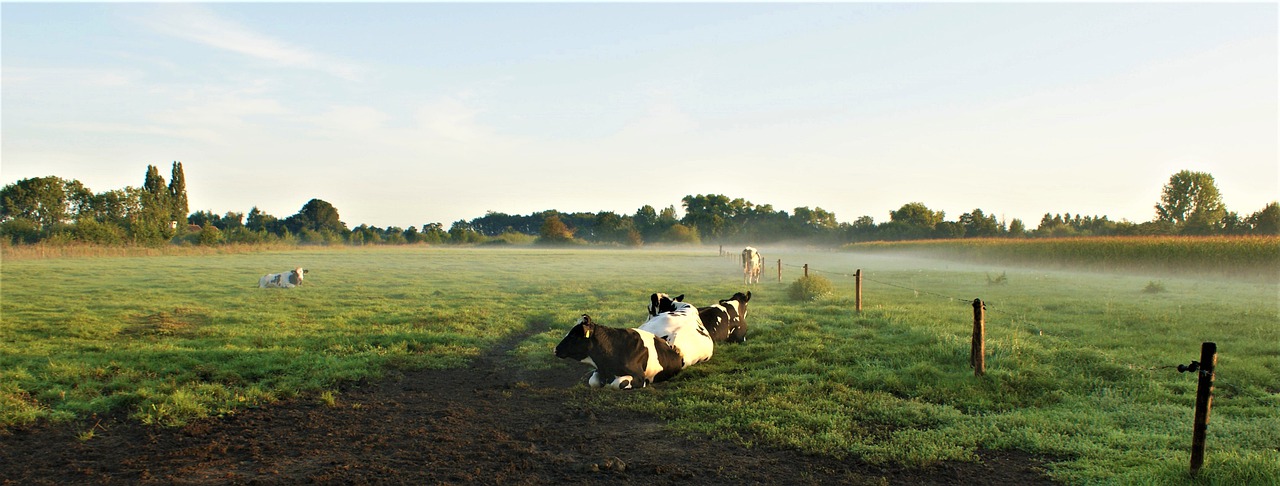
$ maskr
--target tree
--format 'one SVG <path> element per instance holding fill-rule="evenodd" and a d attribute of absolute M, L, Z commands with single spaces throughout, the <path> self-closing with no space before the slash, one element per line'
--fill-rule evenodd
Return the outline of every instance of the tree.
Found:
<path fill-rule="evenodd" d="M 1163 189 L 1161 203 L 1156 205 L 1157 220 L 1172 223 L 1181 231 L 1192 234 L 1210 234 L 1220 231 L 1222 221 L 1226 214 L 1226 210 L 1213 177 L 1208 173 L 1183 170 L 1173 175 Z"/>
<path fill-rule="evenodd" d="M 422 241 L 428 244 L 441 244 L 447 242 L 450 235 L 443 229 L 443 225 L 437 222 L 435 223 L 429 223 L 422 225 L 421 234 L 421 241 Z"/>
<path fill-rule="evenodd" d="M 346 225 L 341 221 L 337 209 L 329 203 L 318 199 L 311 199 L 302 207 L 298 213 L 285 219 L 285 226 L 291 233 L 301 233 L 303 229 L 321 233 L 328 232 L 338 235 L 343 235 L 348 232 Z"/>
<path fill-rule="evenodd" d="M 1275 202 L 1271 202 L 1262 209 L 1249 216 L 1245 221 L 1249 227 L 1252 234 L 1265 235 L 1280 235 L 1280 203 Z"/>
<path fill-rule="evenodd" d="M 890 212 L 891 221 L 904 223 L 909 225 L 931 230 L 937 224 L 943 221 L 946 213 L 942 211 L 933 211 L 928 208 L 923 203 L 915 202 L 903 205 L 900 209 Z"/>
<path fill-rule="evenodd" d="M 448 232 L 450 242 L 455 244 L 474 243 L 483 242 L 484 236 L 472 228 L 466 220 L 459 220 L 454 222 Z"/>
<path fill-rule="evenodd" d="M 546 217 L 540 229 L 538 243 L 545 244 L 566 244 L 573 242 L 573 231 L 568 228 L 557 215 L 551 214 Z"/>
<path fill-rule="evenodd" d="M 662 240 L 670 243 L 683 244 L 700 244 L 701 240 L 698 232 L 696 228 L 689 227 L 682 224 L 676 223 L 667 228 L 662 235 Z"/>
<path fill-rule="evenodd" d="M 713 240 L 718 240 L 725 235 L 726 227 L 731 220 L 736 216 L 731 201 L 727 196 L 715 194 L 687 196 L 681 199 L 685 210 L 685 215 L 681 222 L 687 226 L 698 228 L 699 233 Z"/>
<path fill-rule="evenodd" d="M 140 196 L 141 208 L 141 214 L 136 218 L 130 218 L 131 232 L 136 242 L 147 244 L 158 244 L 174 236 L 177 220 L 173 219 L 174 213 L 166 183 L 156 167 L 149 164 Z"/>
<path fill-rule="evenodd" d="M 631 218 L 624 215 L 620 215 L 610 211 L 602 211 L 596 214 L 596 241 L 606 243 L 618 243 L 634 246 L 638 245 L 640 236 Z"/>
<path fill-rule="evenodd" d="M 211 211 L 199 210 L 190 214 L 186 219 L 187 224 L 202 227 L 216 225 L 221 219 Z"/>
<path fill-rule="evenodd" d="M 644 240 L 648 241 L 652 241 L 656 240 L 661 231 L 658 225 L 658 214 L 655 208 L 650 205 L 644 205 L 636 211 L 632 218 L 634 224 L 636 229 Z"/>
<path fill-rule="evenodd" d="M 181 162 L 174 161 L 172 169 L 171 176 L 167 191 L 172 209 L 171 221 L 182 221 L 186 220 L 189 210 L 187 193 L 185 185 L 185 178 Z"/>
<path fill-rule="evenodd" d="M 890 239 L 915 239 L 932 237 L 936 226 L 944 220 L 945 212 L 941 211 L 932 211 L 922 203 L 914 202 L 903 205 L 900 209 L 890 212 L 890 221 L 877 228 L 881 234 Z"/>
<path fill-rule="evenodd" d="M 218 225 L 219 228 L 224 230 L 240 228 L 244 226 L 243 222 L 245 217 L 244 213 L 228 211 L 221 219 Z"/>
<path fill-rule="evenodd" d="M 964 235 L 967 237 L 991 237 L 998 236 L 1002 231 L 1001 225 L 996 220 L 994 215 L 987 216 L 981 209 L 974 209 L 972 212 L 961 215 L 958 222 L 965 228 Z"/>
<path fill-rule="evenodd" d="M 962 224 L 958 222 L 942 221 L 934 226 L 934 237 L 941 239 L 954 239 L 966 237 L 966 227 Z"/>
<path fill-rule="evenodd" d="M 1025 226 L 1021 219 L 1015 218 L 1010 222 L 1008 230 L 1009 236 L 1017 238 L 1023 237 L 1026 233 Z"/>
<path fill-rule="evenodd" d="M 256 232 L 263 232 L 276 233 L 279 225 L 278 218 L 269 214 L 263 212 L 254 205 L 246 218 L 245 226 L 248 230 Z"/>
<path fill-rule="evenodd" d="M 127 187 L 123 189 L 112 190 L 97 194 L 92 197 L 87 208 L 82 210 L 79 216 L 79 220 L 90 219 L 95 219 L 100 222 L 111 223 L 122 226 L 126 225 L 129 218 L 139 214 L 141 210 L 140 190 L 134 187 Z"/>
<path fill-rule="evenodd" d="M 36 230 L 46 236 L 56 227 L 67 223 L 80 212 L 85 210 L 92 204 L 93 196 L 78 180 L 66 180 L 52 176 L 21 180 L 0 189 L 0 222 L 6 222 L 16 219 L 29 220 Z"/>

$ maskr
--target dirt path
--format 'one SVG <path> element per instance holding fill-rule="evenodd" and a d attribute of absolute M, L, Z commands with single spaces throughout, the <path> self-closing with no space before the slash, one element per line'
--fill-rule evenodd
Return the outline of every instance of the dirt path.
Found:
<path fill-rule="evenodd" d="M 301 483 L 506 484 L 760 484 L 1053 484 L 1039 471 L 1044 461 L 1021 453 L 983 451 L 981 463 L 947 463 L 927 469 L 886 468 L 781 450 L 678 437 L 666 430 L 663 421 L 652 416 L 572 405 L 579 394 L 602 392 L 579 386 L 587 368 L 573 363 L 547 372 L 526 372 L 508 367 L 506 352 L 527 336 L 515 336 L 479 357 L 468 370 L 420 371 L 398 374 L 379 382 L 354 384 L 343 391 L 336 406 L 326 406 L 313 400 L 288 402 L 177 428 L 148 427 L 118 419 L 104 419 L 90 441 L 76 440 L 77 430 L 86 430 L 93 424 L 42 426 L 0 432 L 0 484 L 296 484 Z"/>

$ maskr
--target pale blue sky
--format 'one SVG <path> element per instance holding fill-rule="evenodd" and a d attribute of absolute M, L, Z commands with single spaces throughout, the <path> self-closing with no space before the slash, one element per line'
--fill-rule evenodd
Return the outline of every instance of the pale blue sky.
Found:
<path fill-rule="evenodd" d="M 678 207 L 684 195 L 716 193 L 788 211 L 798 206 L 823 207 L 846 223 L 866 214 L 881 222 L 904 203 L 920 201 L 953 219 L 975 208 L 1034 227 L 1044 213 L 1069 212 L 1148 222 L 1168 176 L 1184 168 L 1214 174 L 1229 209 L 1248 215 L 1280 196 L 1277 34 L 1280 17 L 1276 3 L 1233 4 L 895 4 L 579 4 L 30 4 L 0 4 L 1 183 L 48 175 L 78 179 L 97 192 L 141 184 L 148 163 L 167 173 L 172 160 L 183 161 L 192 210 L 247 212 L 254 206 L 279 217 L 291 216 L 311 197 L 331 202 L 348 225 L 406 226 L 479 217 L 490 211 L 523 214 L 544 210 L 634 213 L 642 205 Z"/>

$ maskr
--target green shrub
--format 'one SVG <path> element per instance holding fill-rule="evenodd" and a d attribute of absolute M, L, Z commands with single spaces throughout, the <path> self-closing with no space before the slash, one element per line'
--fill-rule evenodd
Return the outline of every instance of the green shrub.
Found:
<path fill-rule="evenodd" d="M 789 290 L 789 295 L 793 300 L 806 301 L 812 301 L 834 293 L 834 285 L 827 279 L 820 276 L 806 276 L 794 281 Z"/>

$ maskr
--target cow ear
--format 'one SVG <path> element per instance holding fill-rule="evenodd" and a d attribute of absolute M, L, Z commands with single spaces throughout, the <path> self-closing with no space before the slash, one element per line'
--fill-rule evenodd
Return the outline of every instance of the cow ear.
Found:
<path fill-rule="evenodd" d="M 748 291 L 746 294 L 746 299 L 743 300 L 744 303 L 749 301 L 751 299 L 752 295 L 751 291 Z"/>
<path fill-rule="evenodd" d="M 683 302 L 684 297 L 685 299 L 685 294 L 681 294 L 674 299 L 675 302 Z"/>
<path fill-rule="evenodd" d="M 593 326 L 589 323 L 585 323 L 581 326 L 583 327 L 583 332 L 584 338 L 590 339 L 591 335 Z"/>
<path fill-rule="evenodd" d="M 651 295 L 651 304 L 654 309 L 658 308 L 660 299 L 658 294 L 656 293 L 655 293 Z"/>

